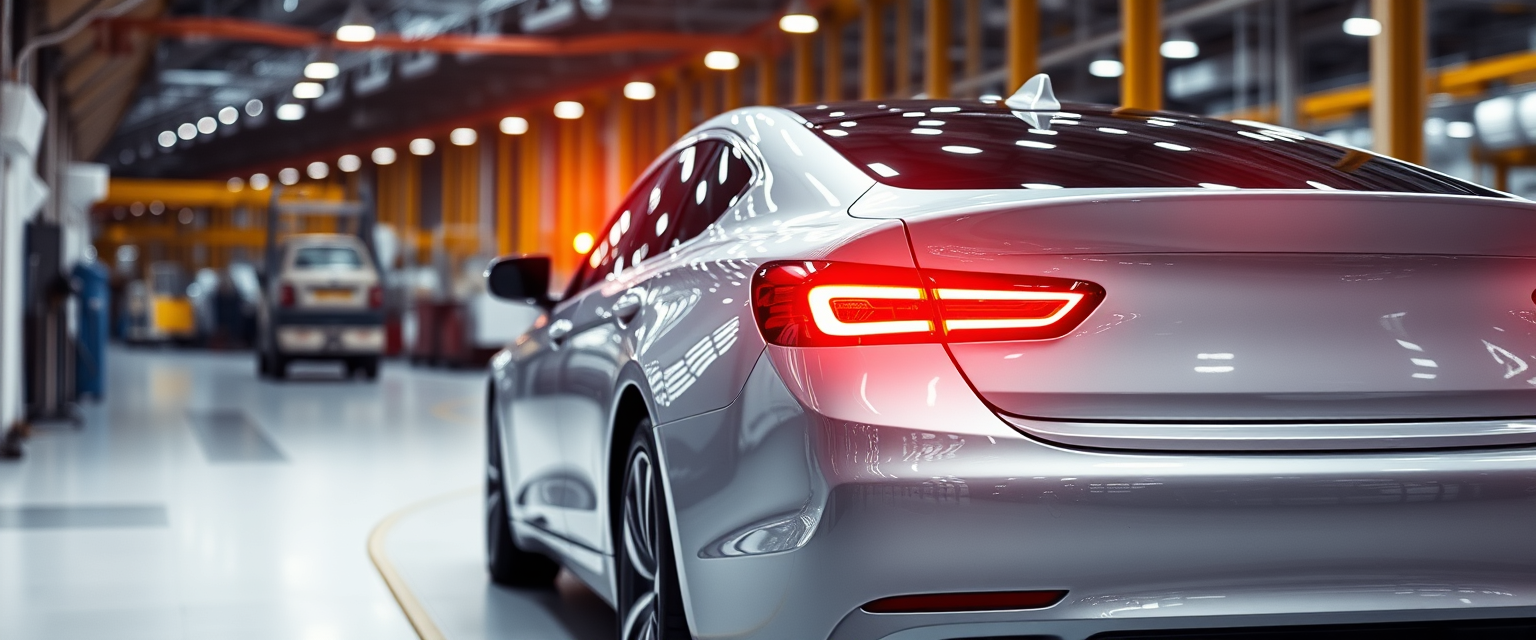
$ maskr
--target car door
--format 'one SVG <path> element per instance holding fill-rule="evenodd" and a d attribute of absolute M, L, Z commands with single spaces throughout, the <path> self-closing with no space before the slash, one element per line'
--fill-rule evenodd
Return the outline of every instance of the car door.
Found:
<path fill-rule="evenodd" d="M 577 295 L 579 307 L 567 348 L 563 384 L 580 405 L 565 417 L 561 443 L 583 485 L 593 487 L 597 505 L 607 504 L 608 442 L 611 415 L 618 376 L 633 351 L 631 335 L 642 320 L 645 281 L 635 281 L 636 266 L 665 253 L 666 241 L 693 184 L 719 142 L 706 139 L 673 152 L 639 183 L 616 213 L 609 227 L 587 259 L 586 267 L 594 267 L 594 276 Z M 604 511 L 595 508 L 567 511 L 570 539 L 604 554 L 612 554 Z"/>
<path fill-rule="evenodd" d="M 564 347 L 579 305 L 567 298 L 539 318 L 525 337 L 509 347 L 515 375 L 501 381 L 498 391 L 507 407 L 502 417 L 502 443 L 506 491 L 510 518 L 520 524 L 564 539 L 568 528 L 566 512 L 591 500 L 590 490 L 584 496 L 563 451 L 561 435 L 567 416 L 578 404 L 562 383 L 563 365 L 569 351 Z"/>

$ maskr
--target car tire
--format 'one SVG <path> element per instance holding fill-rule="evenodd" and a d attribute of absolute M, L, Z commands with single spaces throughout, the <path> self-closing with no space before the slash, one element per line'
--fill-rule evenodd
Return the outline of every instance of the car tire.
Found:
<path fill-rule="evenodd" d="M 617 551 L 619 631 L 621 640 L 687 640 L 691 638 L 683 605 L 672 545 L 669 520 L 651 423 L 647 418 L 637 426 L 624 469 L 618 532 Z"/>
<path fill-rule="evenodd" d="M 274 353 L 270 357 L 270 374 L 275 379 L 282 380 L 288 378 L 288 360 L 282 356 Z"/>
<path fill-rule="evenodd" d="M 547 587 L 552 585 L 560 569 L 559 564 L 544 555 L 520 549 L 512 534 L 502 474 L 500 437 L 494 412 L 488 412 L 487 425 L 487 451 L 485 507 L 487 566 L 491 581 L 497 585 L 517 587 Z"/>
<path fill-rule="evenodd" d="M 376 357 L 370 358 L 364 361 L 361 367 L 363 375 L 366 380 L 372 381 L 377 379 L 380 371 L 380 359 Z"/>

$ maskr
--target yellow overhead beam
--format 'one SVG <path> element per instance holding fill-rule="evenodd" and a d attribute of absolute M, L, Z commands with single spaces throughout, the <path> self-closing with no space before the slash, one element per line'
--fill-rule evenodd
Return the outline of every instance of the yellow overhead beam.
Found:
<path fill-rule="evenodd" d="M 258 190 L 247 187 L 232 192 L 224 181 L 198 180 L 172 180 L 112 178 L 105 198 L 98 204 L 108 206 L 123 206 L 139 203 L 162 202 L 168 207 L 211 207 L 230 208 L 238 206 L 265 207 L 270 203 L 271 189 Z M 340 201 L 345 199 L 345 189 L 339 185 L 327 184 L 284 187 L 284 200 L 295 199 Z"/>
<path fill-rule="evenodd" d="M 1526 77 L 1536 78 L 1536 51 L 1525 51 L 1476 60 L 1428 71 L 1428 84 L 1432 93 L 1444 93 L 1460 96 L 1474 96 L 1485 92 L 1488 83 L 1501 80 L 1521 81 Z M 1372 107 L 1372 90 L 1369 84 L 1359 84 L 1314 93 L 1301 98 L 1300 115 L 1307 120 L 1316 121 L 1345 117 Z M 1229 114 L 1227 116 L 1266 119 L 1273 109 L 1267 105 L 1250 110 Z"/>

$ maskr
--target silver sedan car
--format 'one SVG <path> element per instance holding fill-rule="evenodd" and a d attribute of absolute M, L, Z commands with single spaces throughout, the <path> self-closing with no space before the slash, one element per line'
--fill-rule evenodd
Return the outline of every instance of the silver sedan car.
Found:
<path fill-rule="evenodd" d="M 504 258 L 486 272 L 493 292 L 545 308 L 534 328 L 494 359 L 490 385 L 486 514 L 491 578 L 504 585 L 547 585 L 562 565 L 615 607 L 623 639 L 994 639 L 1536 637 L 1536 204 L 1402 162 L 1267 124 L 1053 102 L 873 101 L 731 111 L 698 127 L 655 162 L 616 212 L 562 295 L 551 297 L 548 258 Z"/>

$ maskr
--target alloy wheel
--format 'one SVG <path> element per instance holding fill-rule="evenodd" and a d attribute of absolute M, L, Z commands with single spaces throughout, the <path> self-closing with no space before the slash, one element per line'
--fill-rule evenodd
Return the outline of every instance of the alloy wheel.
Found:
<path fill-rule="evenodd" d="M 660 606 L 662 599 L 659 565 L 659 521 L 654 469 L 649 454 L 643 449 L 635 451 L 628 466 L 623 503 L 622 538 L 628 566 L 634 577 L 635 596 L 624 615 L 620 637 L 624 640 L 655 640 L 660 637 Z"/>

